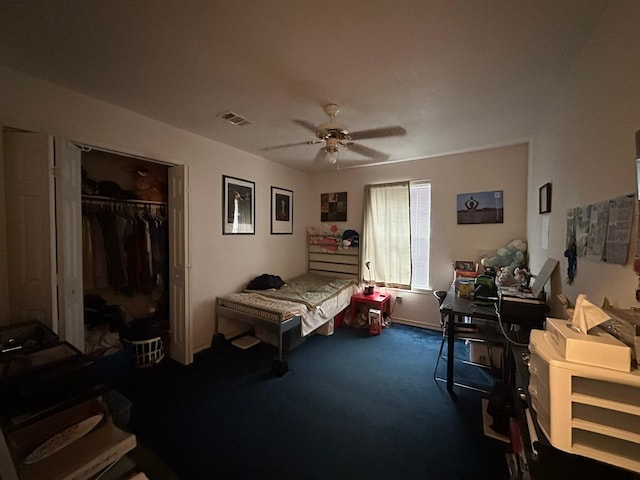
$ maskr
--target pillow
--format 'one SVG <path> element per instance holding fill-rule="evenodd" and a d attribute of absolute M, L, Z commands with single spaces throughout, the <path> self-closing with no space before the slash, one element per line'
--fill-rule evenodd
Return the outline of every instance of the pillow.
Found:
<path fill-rule="evenodd" d="M 281 288 L 286 283 L 279 276 L 275 275 L 266 274 L 262 274 L 251 281 L 246 289 L 252 290 L 256 290 L 277 289 Z"/>

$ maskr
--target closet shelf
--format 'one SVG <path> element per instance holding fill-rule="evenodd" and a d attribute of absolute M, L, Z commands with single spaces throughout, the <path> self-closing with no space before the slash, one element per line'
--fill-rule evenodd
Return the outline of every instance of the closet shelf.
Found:
<path fill-rule="evenodd" d="M 163 206 L 167 205 L 167 202 L 153 201 L 146 200 L 126 199 L 118 199 L 118 198 L 103 196 L 82 194 L 82 201 L 101 201 L 119 203 L 123 203 L 145 205 L 159 205 Z"/>

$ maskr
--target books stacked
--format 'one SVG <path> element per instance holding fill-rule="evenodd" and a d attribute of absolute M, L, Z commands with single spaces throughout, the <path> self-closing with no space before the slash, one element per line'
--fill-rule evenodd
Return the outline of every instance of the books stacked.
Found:
<path fill-rule="evenodd" d="M 454 261 L 454 282 L 456 294 L 463 297 L 473 298 L 474 285 L 475 279 L 478 275 L 475 269 L 475 263 L 468 261 L 469 262 Z"/>

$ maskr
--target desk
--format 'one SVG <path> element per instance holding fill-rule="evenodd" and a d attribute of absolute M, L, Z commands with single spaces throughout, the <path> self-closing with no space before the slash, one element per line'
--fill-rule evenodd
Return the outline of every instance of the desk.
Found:
<path fill-rule="evenodd" d="M 458 318 L 463 317 L 469 317 L 487 320 L 498 321 L 498 316 L 494 306 L 488 306 L 476 305 L 472 299 L 458 296 L 455 291 L 455 285 L 452 285 L 448 292 L 446 297 L 440 308 L 441 313 L 447 316 L 447 340 L 448 344 L 447 359 L 447 370 L 446 383 L 448 391 L 452 391 L 454 384 L 454 357 L 455 335 L 455 323 Z"/>
<path fill-rule="evenodd" d="M 391 296 L 387 294 L 382 294 L 378 291 L 374 291 L 373 295 L 365 295 L 361 292 L 354 295 L 351 298 L 350 308 L 353 316 L 356 311 L 357 303 L 366 303 L 374 305 L 378 309 L 383 312 L 390 316 Z"/>

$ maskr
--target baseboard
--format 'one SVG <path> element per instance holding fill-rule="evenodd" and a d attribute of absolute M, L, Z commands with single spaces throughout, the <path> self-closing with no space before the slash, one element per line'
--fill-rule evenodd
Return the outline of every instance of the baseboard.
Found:
<path fill-rule="evenodd" d="M 392 323 L 402 324 L 405 325 L 433 330 L 440 332 L 443 328 L 439 325 L 433 325 L 402 318 L 392 317 Z"/>

